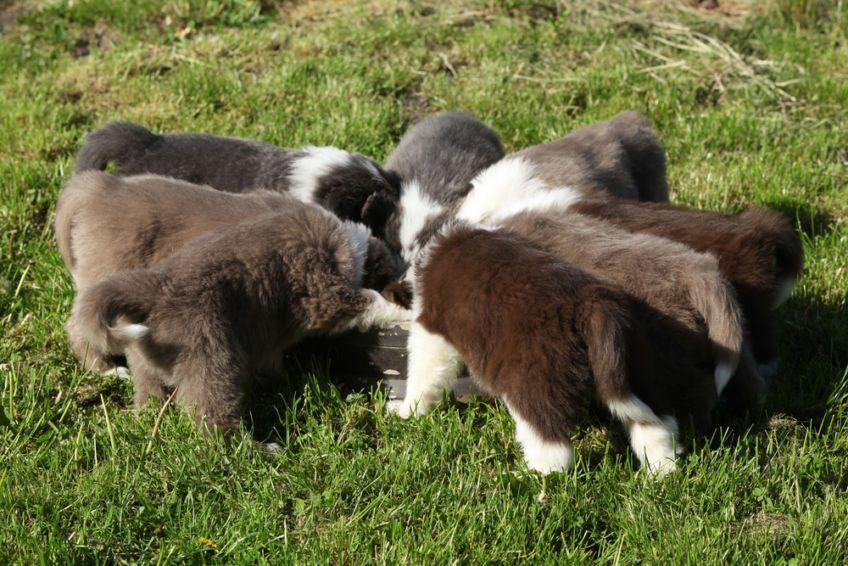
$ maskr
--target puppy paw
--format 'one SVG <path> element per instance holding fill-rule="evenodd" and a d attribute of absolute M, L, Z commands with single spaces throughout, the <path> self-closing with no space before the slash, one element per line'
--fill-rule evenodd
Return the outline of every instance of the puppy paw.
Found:
<path fill-rule="evenodd" d="M 656 461 L 650 463 L 644 468 L 649 477 L 656 479 L 660 479 L 676 471 L 678 467 L 676 460 L 669 458 L 661 458 Z"/>
<path fill-rule="evenodd" d="M 129 371 L 127 367 L 121 366 L 116 366 L 105 371 L 100 374 L 106 376 L 112 376 L 117 377 L 120 379 L 129 380 L 131 376 Z"/>
<path fill-rule="evenodd" d="M 426 413 L 426 411 L 422 403 L 417 400 L 407 398 L 397 406 L 391 408 L 397 416 L 405 420 L 414 417 L 420 416 Z"/>

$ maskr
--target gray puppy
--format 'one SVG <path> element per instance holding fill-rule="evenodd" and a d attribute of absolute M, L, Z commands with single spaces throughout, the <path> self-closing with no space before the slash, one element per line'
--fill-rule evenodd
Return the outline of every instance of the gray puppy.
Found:
<path fill-rule="evenodd" d="M 392 248 L 401 252 L 407 261 L 411 261 L 416 252 L 434 235 L 448 214 L 461 200 L 471 188 L 470 182 L 477 174 L 502 158 L 504 151 L 498 135 L 488 126 L 467 112 L 448 112 L 424 119 L 413 126 L 404 136 L 386 163 L 386 169 L 398 175 L 402 182 L 399 208 L 390 217 L 385 231 L 387 240 Z"/>
<path fill-rule="evenodd" d="M 584 193 L 603 190 L 620 197 L 643 201 L 668 202 L 665 153 L 655 133 L 647 119 L 636 112 L 628 111 L 619 114 L 608 120 L 580 128 L 557 140 L 530 147 L 509 156 L 521 157 L 533 164 L 538 177 L 552 186 L 568 186 Z"/>
<path fill-rule="evenodd" d="M 89 134 L 77 158 L 76 171 L 105 170 L 110 162 L 114 163 L 118 175 L 130 175 L 148 173 L 164 175 L 199 184 L 207 185 L 222 191 L 239 193 L 259 188 L 290 193 L 304 202 L 314 202 L 332 211 L 341 218 L 366 223 L 378 236 L 396 205 L 399 190 L 397 177 L 385 171 L 367 157 L 332 147 L 306 147 L 301 150 L 283 149 L 269 144 L 243 139 L 202 134 L 156 134 L 139 125 L 128 122 L 114 122 Z"/>
<path fill-rule="evenodd" d="M 59 250 L 79 292 L 105 278 L 118 272 L 156 265 L 198 237 L 268 213 L 300 209 L 308 206 L 286 194 L 262 191 L 240 194 L 229 194 L 207 187 L 156 175 L 121 177 L 95 171 L 75 175 L 67 184 L 58 199 L 55 230 Z M 368 236 L 362 286 L 380 290 L 400 275 L 401 265 L 383 242 Z M 102 373 L 116 369 L 116 362 L 87 342 L 73 315 L 66 326 L 72 348 L 86 368 Z M 368 234 L 364 226 L 336 219 L 344 229 L 355 235 Z M 256 237 L 264 237 L 258 231 Z"/>
<path fill-rule="evenodd" d="M 197 238 L 154 267 L 117 273 L 83 290 L 73 306 L 72 320 L 89 344 L 99 352 L 126 355 L 133 373 L 136 406 L 143 404 L 152 396 L 162 399 L 174 388 L 177 402 L 196 409 L 196 420 L 227 430 L 239 425 L 245 384 L 257 374 L 278 371 L 283 352 L 303 337 L 335 334 L 353 328 L 364 330 L 374 326 L 391 326 L 410 319 L 408 312 L 385 300 L 376 290 L 362 289 L 371 233 L 361 224 L 345 223 L 317 206 L 295 202 L 284 211 L 266 213 Z"/>

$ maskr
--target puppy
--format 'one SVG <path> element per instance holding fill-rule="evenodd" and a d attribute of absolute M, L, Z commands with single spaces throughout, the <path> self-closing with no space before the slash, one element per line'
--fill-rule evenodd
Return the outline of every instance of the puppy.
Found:
<path fill-rule="evenodd" d="M 580 198 L 579 192 L 567 188 L 552 192 L 547 186 L 505 161 L 480 175 L 457 213 L 458 220 L 513 232 L 531 245 L 554 255 L 600 280 L 617 285 L 645 307 L 641 319 L 652 342 L 664 345 L 658 352 L 658 379 L 679 396 L 692 397 L 690 414 L 697 428 L 703 431 L 710 429 L 714 403 L 735 372 L 741 353 L 743 337 L 742 318 L 731 286 L 719 273 L 717 260 L 711 255 L 699 253 L 682 244 L 647 234 L 633 234 L 591 217 L 557 210 L 551 198 Z M 759 401 L 762 383 L 754 382 L 741 389 L 753 394 L 746 404 L 752 411 Z M 706 398 L 698 399 L 687 389 L 691 384 L 708 383 L 711 379 L 713 387 L 695 386 L 696 391 L 707 391 Z M 741 372 L 741 376 L 750 377 L 750 372 Z"/>
<path fill-rule="evenodd" d="M 570 205 L 569 210 L 594 217 L 628 231 L 655 235 L 684 244 L 697 251 L 710 253 L 717 257 L 721 273 L 734 287 L 750 333 L 753 353 L 764 377 L 773 377 L 777 371 L 777 346 L 775 309 L 789 297 L 795 282 L 802 272 L 804 256 L 801 241 L 790 220 L 776 211 L 754 207 L 734 216 L 666 204 L 638 203 L 612 198 L 579 200 Z"/>
<path fill-rule="evenodd" d="M 601 190 L 623 198 L 645 201 L 668 202 L 668 189 L 666 177 L 666 154 L 646 117 L 632 111 L 621 113 L 608 120 L 580 128 L 560 139 L 528 148 L 510 155 L 522 158 L 534 164 L 538 175 L 543 181 L 552 186 L 567 185 L 586 194 Z"/>
<path fill-rule="evenodd" d="M 505 232 L 476 229 L 460 224 L 437 236 L 415 262 L 413 321 L 409 337 L 409 371 L 407 395 L 398 412 L 404 418 L 428 411 L 453 384 L 464 362 L 475 380 L 483 389 L 504 400 L 516 424 L 516 437 L 523 450 L 528 468 L 545 473 L 569 468 L 574 458 L 570 438 L 573 428 L 598 399 L 628 428 L 633 449 L 645 468 L 660 475 L 674 469 L 679 398 L 655 386 L 652 348 L 659 346 L 645 342 L 640 318 L 631 299 L 621 291 Z"/>
<path fill-rule="evenodd" d="M 85 289 L 74 303 L 72 317 L 76 326 L 95 350 L 110 354 L 126 354 L 133 373 L 136 406 L 144 404 L 151 395 L 163 399 L 167 390 L 176 388 L 176 402 L 196 409 L 196 419 L 226 431 L 238 425 L 245 384 L 257 374 L 277 371 L 284 351 L 305 336 L 334 334 L 352 328 L 364 330 L 374 326 L 389 326 L 409 319 L 408 312 L 386 301 L 376 291 L 362 288 L 371 232 L 361 224 L 345 223 L 317 206 L 300 203 L 281 212 L 267 213 L 199 237 L 153 267 L 116 273 Z"/>
<path fill-rule="evenodd" d="M 385 231 L 387 241 L 392 248 L 402 253 L 406 261 L 411 261 L 416 253 L 432 237 L 470 188 L 470 182 L 478 173 L 501 159 L 504 153 L 499 137 L 491 128 L 470 114 L 463 112 L 449 112 L 430 117 L 419 122 L 406 133 L 386 163 L 386 169 L 398 175 L 402 179 L 400 205 L 390 217 Z"/>
<path fill-rule="evenodd" d="M 157 264 L 198 237 L 268 213 L 305 208 L 305 204 L 284 193 L 257 191 L 241 194 L 230 194 L 175 179 L 153 175 L 119 177 L 97 171 L 89 171 L 76 175 L 67 183 L 58 200 L 55 224 L 55 232 L 60 253 L 80 292 L 100 280 L 121 271 L 149 267 Z M 374 238 L 369 238 L 362 286 L 380 290 L 401 274 L 401 264 L 382 242 Z M 85 340 L 74 317 L 70 318 L 67 329 L 71 345 L 84 367 L 102 373 L 117 370 L 116 360 L 108 358 Z M 347 221 L 343 226 L 358 233 L 360 228 Z"/>
<path fill-rule="evenodd" d="M 388 173 L 367 157 L 332 147 L 306 147 L 301 150 L 290 150 L 255 141 L 202 134 L 155 134 L 140 125 L 127 122 L 115 122 L 89 134 L 77 158 L 76 171 L 105 170 L 110 161 L 115 163 L 117 175 L 130 175 L 148 173 L 164 175 L 199 184 L 208 185 L 220 191 L 239 193 L 259 188 L 290 193 L 301 201 L 318 203 L 343 219 L 366 223 L 379 237 L 397 202 L 399 183 L 395 175 Z"/>

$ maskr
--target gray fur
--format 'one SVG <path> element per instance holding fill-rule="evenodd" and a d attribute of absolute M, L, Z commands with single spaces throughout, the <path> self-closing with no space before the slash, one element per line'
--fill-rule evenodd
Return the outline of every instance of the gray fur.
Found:
<path fill-rule="evenodd" d="M 244 385 L 257 374 L 276 371 L 284 351 L 305 335 L 329 335 L 364 324 L 394 323 L 404 318 L 402 310 L 388 305 L 377 292 L 357 287 L 357 262 L 349 234 L 335 217 L 313 206 L 299 203 L 281 212 L 273 212 L 227 227 L 194 240 L 154 267 L 117 273 L 84 290 L 74 305 L 72 317 L 92 347 L 111 354 L 126 354 L 136 387 L 135 402 L 140 406 L 151 396 L 164 398 L 167 390 L 175 388 L 177 402 L 196 409 L 196 418 L 227 430 L 239 424 Z"/>
<path fill-rule="evenodd" d="M 142 126 L 128 122 L 114 122 L 89 134 L 77 158 L 76 171 L 103 170 L 113 161 L 117 175 L 132 175 L 148 173 L 169 176 L 194 183 L 208 185 L 220 191 L 239 193 L 261 188 L 281 192 L 292 190 L 294 166 L 308 156 L 308 150 L 291 150 L 252 140 L 203 134 L 155 134 Z M 398 198 L 398 183 L 396 177 L 385 172 L 372 160 L 359 154 L 347 153 L 348 160 L 319 175 L 309 199 L 343 218 L 366 223 L 379 235 Z"/>
<path fill-rule="evenodd" d="M 196 238 L 269 213 L 301 209 L 309 206 L 285 194 L 266 191 L 255 191 L 243 194 L 230 194 L 179 180 L 153 175 L 119 177 L 97 171 L 88 171 L 74 176 L 63 189 L 57 205 L 55 231 L 59 250 L 80 292 L 101 280 L 121 271 L 150 267 L 161 262 Z M 400 265 L 384 244 L 375 238 L 370 238 L 363 286 L 380 290 L 399 275 Z M 88 344 L 72 316 L 67 327 L 72 347 L 84 366 L 99 372 L 108 371 L 114 363 L 104 359 L 104 353 Z M 257 232 L 256 237 L 264 237 L 263 233 Z"/>
<path fill-rule="evenodd" d="M 647 119 L 636 112 L 629 111 L 618 114 L 609 120 L 582 127 L 557 140 L 530 147 L 510 155 L 523 157 L 535 165 L 537 176 L 552 186 L 566 185 L 585 193 L 603 190 L 620 197 L 643 201 L 668 202 L 668 188 L 666 176 L 666 156 L 661 144 Z"/>
<path fill-rule="evenodd" d="M 423 194 L 446 209 L 452 209 L 470 190 L 470 182 L 478 173 L 501 159 L 504 153 L 500 139 L 494 130 L 467 112 L 455 111 L 432 116 L 416 123 L 403 137 L 385 164 L 387 169 L 401 178 L 401 199 L 403 199 L 403 187 L 415 181 Z M 386 239 L 394 249 L 400 250 L 399 232 L 404 212 L 399 209 L 389 219 L 386 231 Z M 428 223 L 419 240 L 425 243 L 432 237 L 441 223 Z"/>

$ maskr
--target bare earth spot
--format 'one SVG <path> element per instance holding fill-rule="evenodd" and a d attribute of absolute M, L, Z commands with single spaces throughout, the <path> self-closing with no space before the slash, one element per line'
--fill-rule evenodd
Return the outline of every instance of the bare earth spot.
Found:
<path fill-rule="evenodd" d="M 782 538 L 787 536 L 789 531 L 788 520 L 785 515 L 760 511 L 753 515 L 747 518 L 745 522 L 749 530 L 757 534 L 765 534 L 772 538 Z"/>
<path fill-rule="evenodd" d="M 798 427 L 800 424 L 798 420 L 788 415 L 780 414 L 776 414 L 769 419 L 768 428 L 773 429 L 785 429 Z"/>

